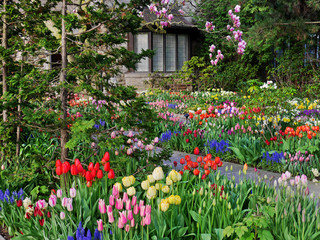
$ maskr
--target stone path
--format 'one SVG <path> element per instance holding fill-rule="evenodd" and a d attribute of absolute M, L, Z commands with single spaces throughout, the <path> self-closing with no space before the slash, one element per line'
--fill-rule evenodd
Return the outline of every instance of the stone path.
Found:
<path fill-rule="evenodd" d="M 189 155 L 191 157 L 192 161 L 195 161 L 198 156 L 199 155 L 189 154 L 182 152 L 174 151 L 172 156 L 170 160 L 164 161 L 164 164 L 167 165 L 171 166 L 175 169 L 180 171 L 183 167 L 180 163 L 180 159 L 186 157 L 184 156 Z M 281 174 L 258 169 L 257 173 L 256 171 L 255 173 L 254 168 L 250 167 L 248 167 L 247 174 L 246 173 L 247 178 L 255 179 L 255 176 L 259 176 L 263 179 L 265 175 L 267 176 L 266 181 L 271 181 L 272 185 L 275 179 L 276 181 L 280 176 L 281 178 Z M 230 180 L 232 178 L 231 174 L 230 169 L 226 174 L 226 169 L 227 165 L 229 170 L 232 165 L 233 169 L 233 173 L 232 175 L 235 176 L 235 179 L 238 184 L 240 178 L 238 172 L 243 170 L 243 165 L 227 162 L 223 162 L 223 166 L 219 168 L 220 171 L 222 175 L 226 175 Z M 320 183 L 315 183 L 311 181 L 308 181 L 308 185 L 310 193 L 310 194 L 314 193 L 315 195 L 314 196 L 320 198 Z M 177 162 L 177 166 L 175 168 L 173 164 L 175 160 Z M 241 179 L 243 175 L 242 173 L 241 177 Z"/>

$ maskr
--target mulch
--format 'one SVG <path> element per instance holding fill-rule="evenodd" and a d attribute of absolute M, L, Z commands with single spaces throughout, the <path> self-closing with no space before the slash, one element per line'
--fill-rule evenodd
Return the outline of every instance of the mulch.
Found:
<path fill-rule="evenodd" d="M 0 226 L 0 234 L 5 240 L 9 240 L 13 237 L 9 236 L 9 235 L 6 229 Z"/>

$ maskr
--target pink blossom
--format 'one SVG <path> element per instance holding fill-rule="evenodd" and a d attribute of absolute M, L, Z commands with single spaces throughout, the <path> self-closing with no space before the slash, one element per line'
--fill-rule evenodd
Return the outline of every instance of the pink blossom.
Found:
<path fill-rule="evenodd" d="M 114 206 L 115 202 L 115 197 L 112 195 L 110 195 L 109 200 L 109 204 L 112 206 Z"/>
<path fill-rule="evenodd" d="M 236 13 L 240 12 L 240 8 L 242 8 L 238 5 L 236 5 L 234 10 L 235 10 Z"/>

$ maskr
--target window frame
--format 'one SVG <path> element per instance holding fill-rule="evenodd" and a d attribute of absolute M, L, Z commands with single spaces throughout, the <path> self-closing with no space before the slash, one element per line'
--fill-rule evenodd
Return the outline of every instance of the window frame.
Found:
<path fill-rule="evenodd" d="M 169 31 L 165 34 L 160 34 L 164 37 L 162 37 L 163 45 L 163 69 L 162 71 L 156 70 L 153 69 L 154 64 L 153 59 L 153 57 L 149 57 L 148 66 L 149 71 L 148 72 L 135 70 L 134 72 L 139 73 L 151 73 L 155 72 L 166 73 L 173 73 L 179 70 L 178 67 L 179 67 L 178 54 L 179 53 L 178 46 L 179 48 L 178 40 L 178 36 L 181 35 L 186 35 L 187 46 L 186 49 L 187 49 L 186 54 L 186 61 L 190 59 L 191 49 L 191 37 L 189 33 L 185 31 L 181 32 L 173 31 Z M 167 34 L 174 34 L 175 36 L 175 70 L 171 71 L 167 71 L 166 60 L 167 56 L 166 51 L 166 39 Z M 154 50 L 153 42 L 154 34 L 158 33 L 148 32 L 148 49 Z M 133 34 L 132 37 L 132 43 L 130 47 L 134 52 L 135 46 L 135 38 Z M 147 33 L 143 31 L 139 33 Z"/>

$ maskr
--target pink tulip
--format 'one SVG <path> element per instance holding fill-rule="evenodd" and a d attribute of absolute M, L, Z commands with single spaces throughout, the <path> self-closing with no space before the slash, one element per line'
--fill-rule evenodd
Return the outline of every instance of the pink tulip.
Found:
<path fill-rule="evenodd" d="M 138 205 L 134 205 L 133 213 L 136 215 L 139 214 L 139 206 Z"/>
<path fill-rule="evenodd" d="M 144 219 L 145 225 L 150 225 L 151 223 L 151 214 L 146 214 L 146 215 Z"/>
<path fill-rule="evenodd" d="M 131 205 L 130 200 L 129 198 L 126 202 L 126 210 L 130 210 L 131 209 Z"/>
<path fill-rule="evenodd" d="M 145 206 L 141 206 L 140 209 L 140 216 L 143 217 L 145 216 Z"/>
<path fill-rule="evenodd" d="M 128 194 L 125 192 L 124 191 L 123 198 L 123 202 L 126 202 L 128 199 Z"/>
<path fill-rule="evenodd" d="M 107 211 L 108 213 L 112 213 L 112 206 L 111 205 L 107 205 Z"/>
<path fill-rule="evenodd" d="M 119 217 L 118 222 L 118 228 L 122 229 L 124 226 L 121 220 L 120 219 Z"/>
<path fill-rule="evenodd" d="M 99 199 L 99 209 L 101 214 L 105 214 L 106 212 L 106 208 L 105 201 L 103 199 Z"/>
<path fill-rule="evenodd" d="M 110 212 L 112 213 L 108 212 L 108 219 L 109 223 L 113 223 L 114 221 L 114 217 L 112 212 Z"/>
<path fill-rule="evenodd" d="M 60 212 L 60 217 L 63 221 L 65 218 L 65 213 L 64 212 Z"/>
<path fill-rule="evenodd" d="M 127 220 L 126 215 L 126 211 L 122 211 L 124 212 L 119 212 L 120 217 L 120 221 L 121 221 L 123 225 L 126 224 Z"/>
<path fill-rule="evenodd" d="M 60 198 L 62 197 L 62 190 L 60 189 L 58 190 L 57 191 L 57 197 Z"/>
<path fill-rule="evenodd" d="M 146 205 L 146 206 L 145 210 L 146 214 L 151 214 L 151 205 Z"/>
<path fill-rule="evenodd" d="M 135 225 L 135 221 L 134 217 L 131 221 L 131 227 L 134 227 Z"/>
<path fill-rule="evenodd" d="M 102 232 L 103 230 L 103 224 L 102 219 L 98 220 L 97 219 L 98 229 L 97 227 L 98 231 Z"/>
<path fill-rule="evenodd" d="M 127 216 L 128 220 L 132 221 L 131 220 L 133 219 L 133 215 L 132 210 L 128 210 L 128 218 Z"/>
<path fill-rule="evenodd" d="M 144 201 L 142 200 L 140 200 L 139 204 L 139 208 L 142 208 L 140 207 L 144 205 Z"/>
<path fill-rule="evenodd" d="M 298 185 L 300 181 L 300 176 L 296 176 L 295 179 L 295 184 Z"/>
<path fill-rule="evenodd" d="M 49 204 L 52 208 L 53 207 L 56 205 L 57 200 L 57 196 L 55 195 L 51 195 L 49 199 Z"/>
<path fill-rule="evenodd" d="M 129 232 L 130 228 L 130 225 L 128 223 L 125 228 L 125 231 L 128 232 Z"/>
<path fill-rule="evenodd" d="M 113 195 L 110 195 L 109 200 L 109 204 L 112 206 L 114 206 L 115 203 L 115 199 Z"/>
<path fill-rule="evenodd" d="M 303 174 L 301 177 L 301 181 L 303 185 L 307 185 L 307 176 Z"/>
<path fill-rule="evenodd" d="M 75 188 L 71 188 L 70 191 L 70 197 L 72 198 L 76 197 L 76 189 Z"/>
<path fill-rule="evenodd" d="M 123 206 L 123 201 L 121 199 L 117 199 L 116 202 L 116 209 L 121 210 L 122 210 Z"/>
<path fill-rule="evenodd" d="M 135 196 L 133 196 L 131 202 L 132 206 L 135 206 L 137 203 L 137 197 Z"/>
<path fill-rule="evenodd" d="M 119 194 L 119 190 L 117 186 L 116 188 L 115 184 L 113 187 L 112 194 L 115 198 L 118 198 Z"/>

